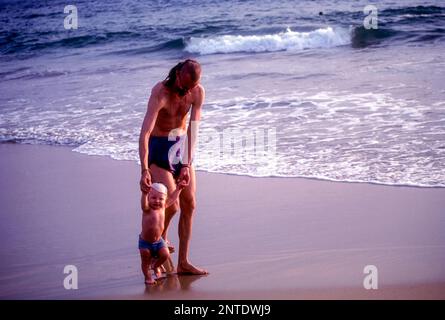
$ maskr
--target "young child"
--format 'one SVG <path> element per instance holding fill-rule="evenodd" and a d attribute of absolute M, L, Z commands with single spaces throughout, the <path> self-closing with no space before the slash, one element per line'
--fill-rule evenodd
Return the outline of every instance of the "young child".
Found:
<path fill-rule="evenodd" d="M 161 277 L 160 266 L 169 258 L 170 254 L 166 243 L 161 236 L 164 230 L 165 208 L 168 207 L 176 201 L 181 191 L 185 186 L 185 182 L 180 182 L 170 197 L 167 199 L 168 189 L 163 183 L 153 183 L 148 193 L 142 192 L 141 205 L 143 211 L 142 220 L 142 231 L 139 237 L 139 247 L 141 258 L 141 266 L 145 279 L 145 284 L 151 285 L 157 282 L 152 278 L 150 270 L 152 267 L 157 277 Z"/>

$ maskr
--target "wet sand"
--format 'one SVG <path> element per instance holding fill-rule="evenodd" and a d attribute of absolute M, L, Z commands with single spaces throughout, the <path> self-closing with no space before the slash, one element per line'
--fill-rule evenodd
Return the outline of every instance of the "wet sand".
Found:
<path fill-rule="evenodd" d="M 191 248 L 191 261 L 211 271 L 209 276 L 171 276 L 152 287 L 145 287 L 139 267 L 137 236 L 140 230 L 139 185 L 139 168 L 136 162 L 115 160 L 72 152 L 71 148 L 35 145 L 0 144 L 0 215 L 0 299 L 326 299 L 445 299 L 445 188 L 422 188 L 334 182 L 293 178 L 256 178 L 197 172 L 197 204 Z M 79 273 L 79 290 L 67 290 L 63 288 L 64 265 L 75 265 Z M 378 270 L 378 290 L 364 290 L 365 265 L 375 265 Z M 172 242 L 178 245 L 176 214 L 170 232 Z"/>

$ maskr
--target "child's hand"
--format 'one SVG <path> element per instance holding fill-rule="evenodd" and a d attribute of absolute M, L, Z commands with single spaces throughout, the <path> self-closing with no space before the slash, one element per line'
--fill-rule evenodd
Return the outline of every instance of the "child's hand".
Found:
<path fill-rule="evenodd" d="M 183 180 L 180 180 L 177 185 L 177 188 L 180 190 L 184 189 L 188 184 L 186 180 L 185 182 L 184 178 Z"/>

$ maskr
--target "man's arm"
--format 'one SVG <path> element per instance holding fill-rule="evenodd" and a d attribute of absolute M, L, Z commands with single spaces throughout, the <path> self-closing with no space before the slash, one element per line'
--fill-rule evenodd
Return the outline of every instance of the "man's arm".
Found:
<path fill-rule="evenodd" d="M 184 164 L 191 165 L 193 159 L 196 143 L 198 136 L 199 123 L 201 118 L 201 108 L 205 98 L 205 91 L 202 85 L 199 85 L 198 90 L 199 90 L 196 99 L 192 105 L 190 119 L 188 128 L 187 133 L 187 139 L 188 143 L 187 148 L 187 156 L 185 160 Z"/>
<path fill-rule="evenodd" d="M 148 156 L 149 158 L 148 149 L 148 139 L 154 127 L 159 110 L 162 108 L 162 99 L 160 91 L 160 83 L 152 89 L 150 97 L 148 102 L 147 109 L 142 126 L 139 139 L 139 155 L 141 164 L 141 168 L 142 172 L 148 170 Z"/>
<path fill-rule="evenodd" d="M 142 192 L 141 195 L 141 208 L 143 211 L 147 211 L 149 210 L 148 197 L 148 193 L 144 192 Z"/>

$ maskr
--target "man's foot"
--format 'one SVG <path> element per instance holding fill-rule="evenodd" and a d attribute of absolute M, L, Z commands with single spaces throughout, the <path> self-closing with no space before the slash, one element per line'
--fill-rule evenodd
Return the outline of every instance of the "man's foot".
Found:
<path fill-rule="evenodd" d="M 149 278 L 147 279 L 146 279 L 144 283 L 147 285 L 152 285 L 156 284 L 156 281 L 154 279 L 150 278 Z"/>
<path fill-rule="evenodd" d="M 177 274 L 180 275 L 205 275 L 210 273 L 207 270 L 196 267 L 189 263 L 184 263 L 182 264 L 178 264 L 177 270 Z"/>

